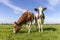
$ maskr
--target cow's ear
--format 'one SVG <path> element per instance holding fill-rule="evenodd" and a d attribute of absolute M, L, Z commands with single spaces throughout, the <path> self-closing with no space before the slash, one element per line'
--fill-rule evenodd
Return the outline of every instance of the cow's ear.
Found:
<path fill-rule="evenodd" d="M 33 10 L 38 11 L 38 9 L 36 8 Z"/>
<path fill-rule="evenodd" d="M 14 26 L 16 26 L 16 22 L 14 22 Z"/>
<path fill-rule="evenodd" d="M 14 24 L 17 24 L 15 21 Z"/>
<path fill-rule="evenodd" d="M 15 21 L 14 24 L 18 25 L 17 21 L 16 23 Z"/>
<path fill-rule="evenodd" d="M 46 8 L 43 8 L 43 12 L 44 11 L 48 8 L 44 7 Z"/>

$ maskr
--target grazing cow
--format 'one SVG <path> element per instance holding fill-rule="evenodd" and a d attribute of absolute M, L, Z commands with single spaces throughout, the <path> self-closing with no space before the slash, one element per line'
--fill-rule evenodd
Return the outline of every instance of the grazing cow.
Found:
<path fill-rule="evenodd" d="M 36 13 L 35 20 L 36 26 L 39 26 L 37 28 L 39 31 L 40 33 L 40 28 L 43 33 L 43 25 L 45 17 L 43 11 L 47 9 L 47 8 L 38 7 L 40 8 L 36 9 L 38 8 L 33 9 L 39 13 L 37 15 Z"/>
<path fill-rule="evenodd" d="M 20 28 L 21 30 L 21 26 L 24 24 L 28 24 L 26 26 L 28 30 L 29 33 L 31 29 L 30 27 L 34 19 L 34 14 L 28 10 L 26 10 L 22 15 L 17 22 L 14 22 L 13 33 L 16 33 Z"/>

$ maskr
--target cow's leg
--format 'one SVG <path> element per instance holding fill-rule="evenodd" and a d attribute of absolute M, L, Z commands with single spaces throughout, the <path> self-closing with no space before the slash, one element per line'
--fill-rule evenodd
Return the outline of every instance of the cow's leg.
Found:
<path fill-rule="evenodd" d="M 26 26 L 28 30 L 28 33 L 30 33 L 31 27 L 31 22 L 29 22 Z"/>
<path fill-rule="evenodd" d="M 43 23 L 41 26 L 41 32 L 43 32 Z"/>
<path fill-rule="evenodd" d="M 43 27 L 44 19 L 42 19 L 41 26 L 41 32 L 43 32 Z"/>
<path fill-rule="evenodd" d="M 28 24 L 26 24 L 26 28 L 28 31 Z"/>
<path fill-rule="evenodd" d="M 27 23 L 26 28 L 27 26 L 28 33 L 30 33 L 30 29 L 31 29 L 29 25 Z"/>
<path fill-rule="evenodd" d="M 38 20 L 38 30 L 40 33 L 40 22 Z"/>
<path fill-rule="evenodd" d="M 31 22 L 29 22 L 29 28 L 28 33 L 30 33 L 31 27 Z"/>

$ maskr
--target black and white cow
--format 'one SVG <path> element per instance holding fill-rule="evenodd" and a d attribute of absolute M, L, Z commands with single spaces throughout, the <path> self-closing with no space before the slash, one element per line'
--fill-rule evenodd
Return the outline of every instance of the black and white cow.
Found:
<path fill-rule="evenodd" d="M 35 21 L 37 27 L 38 25 L 37 29 L 39 30 L 40 33 L 40 29 L 43 33 L 43 25 L 45 17 L 44 13 L 42 12 L 44 11 L 48 8 L 44 8 L 41 7 L 33 9 L 39 13 L 35 15 Z"/>

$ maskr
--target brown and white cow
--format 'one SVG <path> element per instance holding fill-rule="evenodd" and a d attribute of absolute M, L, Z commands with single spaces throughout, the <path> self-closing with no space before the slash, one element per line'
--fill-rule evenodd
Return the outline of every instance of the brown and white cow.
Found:
<path fill-rule="evenodd" d="M 29 33 L 31 29 L 31 25 L 34 19 L 34 14 L 28 10 L 26 10 L 18 20 L 17 22 L 14 22 L 13 33 L 16 33 L 20 28 L 21 30 L 21 28 L 23 24 L 28 24 L 26 26 L 28 30 Z"/>
<path fill-rule="evenodd" d="M 45 17 L 43 11 L 47 9 L 47 8 L 38 7 L 40 8 L 36 9 L 38 8 L 33 9 L 39 13 L 35 15 L 35 21 L 37 27 L 38 25 L 37 29 L 39 30 L 40 33 L 40 28 L 43 33 L 43 25 Z"/>

